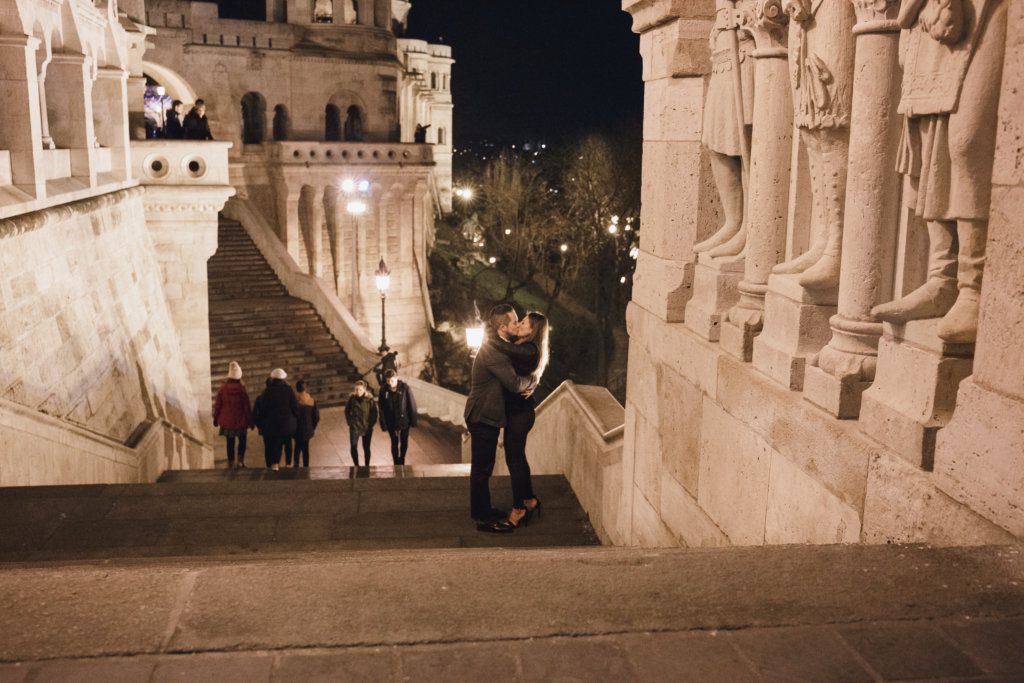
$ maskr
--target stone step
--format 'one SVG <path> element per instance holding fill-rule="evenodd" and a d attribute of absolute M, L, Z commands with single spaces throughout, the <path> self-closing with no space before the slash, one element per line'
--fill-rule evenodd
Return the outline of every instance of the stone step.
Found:
<path fill-rule="evenodd" d="M 916 546 L 785 546 L 700 550 L 581 547 L 549 549 L 499 548 L 297 552 L 260 557 L 226 556 L 8 566 L 0 575 L 4 635 L 0 644 L 0 678 L 7 680 L 338 680 L 577 680 L 654 681 L 1023 680 L 1024 568 L 1019 547 L 931 548 Z"/>
<path fill-rule="evenodd" d="M 564 476 L 535 476 L 534 485 L 545 515 L 517 534 L 500 536 L 478 533 L 468 516 L 468 468 L 455 466 L 287 469 L 277 473 L 260 469 L 165 473 L 158 484 L 58 487 L 0 488 L 0 506 L 4 511 L 4 532 L 0 537 L 0 560 L 55 560 L 207 555 L 228 553 L 249 555 L 310 550 L 421 547 L 536 547 L 597 544 L 597 539 Z M 502 504 L 509 506 L 509 479 L 496 477 L 492 487 Z M 253 452 L 248 459 L 255 465 L 259 454 Z"/>

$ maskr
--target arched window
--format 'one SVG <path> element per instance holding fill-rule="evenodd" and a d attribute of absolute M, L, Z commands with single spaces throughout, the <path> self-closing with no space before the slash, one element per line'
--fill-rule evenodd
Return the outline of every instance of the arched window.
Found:
<path fill-rule="evenodd" d="M 285 141 L 289 138 L 290 122 L 288 112 L 286 107 L 282 104 L 277 104 L 274 109 L 273 126 L 272 132 L 274 141 Z"/>
<path fill-rule="evenodd" d="M 447 145 L 447 133 L 446 128 L 442 127 L 438 128 L 437 135 L 437 145 Z"/>
<path fill-rule="evenodd" d="M 332 104 L 328 104 L 325 109 L 325 140 L 329 142 L 342 141 L 342 133 L 341 112 L 339 106 Z"/>
<path fill-rule="evenodd" d="M 249 92 L 243 96 L 241 100 L 242 122 L 242 138 L 243 144 L 262 144 L 265 134 L 265 126 L 266 104 L 263 96 L 255 92 Z"/>
<path fill-rule="evenodd" d="M 344 131 L 344 136 L 346 141 L 363 141 L 363 119 L 361 110 L 358 106 L 352 105 L 347 110 Z"/>

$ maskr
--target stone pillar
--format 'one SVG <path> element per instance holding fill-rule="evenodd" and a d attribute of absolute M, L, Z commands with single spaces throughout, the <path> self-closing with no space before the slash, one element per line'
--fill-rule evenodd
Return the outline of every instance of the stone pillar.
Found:
<path fill-rule="evenodd" d="M 754 37 L 756 48 L 751 55 L 755 60 L 755 88 L 750 175 L 748 187 L 747 231 L 743 280 L 738 285 L 739 301 L 730 311 L 721 331 L 721 345 L 724 350 L 746 362 L 752 359 L 753 339 L 762 330 L 768 278 L 772 268 L 782 260 L 785 248 L 793 121 L 792 104 L 788 79 L 787 18 L 782 9 L 780 0 L 757 0 L 748 28 Z"/>
<path fill-rule="evenodd" d="M 344 271 L 342 256 L 342 219 L 340 214 L 344 209 L 344 201 L 339 188 L 335 185 L 329 185 L 324 188 L 324 203 L 323 207 L 329 243 L 330 260 L 332 265 L 332 282 L 335 292 L 340 296 L 343 284 L 342 278 Z"/>
<path fill-rule="evenodd" d="M 987 253 L 973 375 L 960 384 L 955 413 L 949 424 L 938 435 L 935 458 L 935 481 L 941 490 L 1019 538 L 1024 536 L 1024 439 L 1024 362 L 1024 298 L 1020 290 L 1024 277 L 1024 236 L 1020 218 L 1024 213 L 1024 151 L 1020 143 L 1024 130 L 1024 7 L 1021 3 L 1008 3 L 1008 26 L 999 111 Z"/>
<path fill-rule="evenodd" d="M 862 394 L 874 378 L 882 325 L 869 314 L 872 307 L 891 298 L 901 181 L 895 165 L 901 124 L 896 110 L 900 89 L 900 69 L 898 59 L 899 28 L 896 20 L 899 0 L 887 0 L 883 4 L 853 1 L 858 21 L 853 30 L 856 40 L 856 57 L 845 217 L 837 314 L 830 319 L 832 338 L 805 373 L 804 397 L 839 418 L 855 418 L 859 415 Z"/>
<path fill-rule="evenodd" d="M 0 103 L 3 125 L 0 125 L 0 148 L 10 152 L 13 185 L 37 199 L 45 196 L 45 179 L 42 166 L 41 124 L 35 54 L 40 44 L 39 38 L 24 36 L 14 36 L 2 35 L 0 39 L 0 89 L 4 93 Z"/>
<path fill-rule="evenodd" d="M 185 362 L 189 372 L 194 393 L 209 438 L 213 439 L 209 323 L 209 307 L 207 262 L 217 249 L 218 213 L 234 190 L 228 187 L 148 186 L 144 199 L 147 227 L 152 237 L 164 279 L 164 288 L 173 322 L 178 331 Z"/>
<path fill-rule="evenodd" d="M 358 4 L 357 13 L 357 19 L 359 25 L 372 27 L 374 25 L 375 5 L 375 0 L 360 0 Z"/>
<path fill-rule="evenodd" d="M 131 159 L 129 147 L 129 133 L 127 87 L 128 72 L 117 68 L 100 68 L 93 86 L 93 93 L 95 133 L 98 144 L 111 150 L 111 174 L 118 180 L 128 180 L 131 176 Z M 96 111 L 95 103 L 101 104 L 102 110 Z"/>
<path fill-rule="evenodd" d="M 390 30 L 392 13 L 391 10 L 391 4 L 392 0 L 374 0 L 374 25 L 380 28 L 384 28 Z"/>
<path fill-rule="evenodd" d="M 296 264 L 301 268 L 305 264 L 300 237 L 299 202 L 299 187 L 288 179 L 281 171 L 272 172 L 272 182 L 275 188 L 277 221 L 277 230 L 279 238 Z"/>
<path fill-rule="evenodd" d="M 299 218 L 306 247 L 306 251 L 309 265 L 308 272 L 314 277 L 320 277 L 322 273 L 321 257 L 322 253 L 323 215 L 323 188 L 319 186 L 304 185 L 300 191 L 299 202 Z"/>

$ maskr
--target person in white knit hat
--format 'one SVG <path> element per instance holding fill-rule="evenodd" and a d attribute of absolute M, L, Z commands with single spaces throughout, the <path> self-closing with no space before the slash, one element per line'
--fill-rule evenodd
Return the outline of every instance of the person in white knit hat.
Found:
<path fill-rule="evenodd" d="M 292 459 L 292 440 L 296 431 L 299 408 L 295 393 L 290 385 L 286 382 L 287 374 L 283 369 L 277 368 L 272 371 L 266 388 L 258 399 L 254 419 L 262 434 L 264 442 L 266 467 L 275 471 L 279 470 L 283 450 L 289 463 Z"/>
<path fill-rule="evenodd" d="M 242 381 L 242 369 L 236 361 L 231 361 L 228 368 L 227 377 L 219 389 L 214 402 L 213 413 L 213 425 L 220 428 L 220 434 L 226 438 L 227 446 L 228 469 L 235 467 L 237 446 L 237 467 L 244 468 L 247 443 L 247 431 L 254 426 L 250 398 Z"/>

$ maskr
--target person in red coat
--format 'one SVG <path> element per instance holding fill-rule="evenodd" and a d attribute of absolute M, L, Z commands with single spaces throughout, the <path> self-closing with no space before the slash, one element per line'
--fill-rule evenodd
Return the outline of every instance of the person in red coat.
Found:
<path fill-rule="evenodd" d="M 235 466 L 236 445 L 237 441 L 237 467 L 246 468 L 244 461 L 247 444 L 247 431 L 254 427 L 250 400 L 244 385 L 241 381 L 242 370 L 237 362 L 233 361 L 229 364 L 227 377 L 219 389 L 215 399 L 213 411 L 213 425 L 220 428 L 220 434 L 227 439 L 228 469 Z"/>

